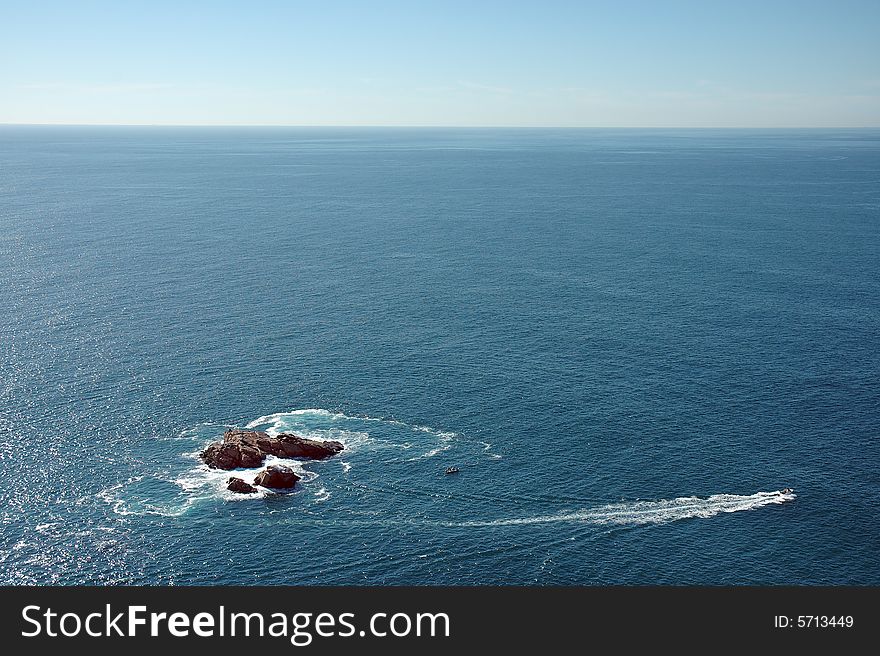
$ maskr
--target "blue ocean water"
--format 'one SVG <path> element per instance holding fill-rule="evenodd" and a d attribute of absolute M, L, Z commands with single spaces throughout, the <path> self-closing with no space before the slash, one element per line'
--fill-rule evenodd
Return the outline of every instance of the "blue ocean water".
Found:
<path fill-rule="evenodd" d="M 781 584 L 880 583 L 880 131 L 753 131 L 68 128 L 6 126 L 0 134 L 0 584 Z M 194 455 L 232 425 L 342 440 L 347 450 L 331 461 L 294 464 L 304 477 L 294 494 L 240 498 L 224 490 L 225 473 L 210 473 Z"/>

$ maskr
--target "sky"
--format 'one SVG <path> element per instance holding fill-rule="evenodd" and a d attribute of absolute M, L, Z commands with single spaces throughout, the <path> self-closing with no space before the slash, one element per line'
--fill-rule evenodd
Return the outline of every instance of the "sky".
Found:
<path fill-rule="evenodd" d="M 498 1 L 492 0 L 324 1 L 82 1 L 0 0 L 0 123 L 65 124 L 624 127 L 880 127 L 880 0 L 735 0 Z"/>

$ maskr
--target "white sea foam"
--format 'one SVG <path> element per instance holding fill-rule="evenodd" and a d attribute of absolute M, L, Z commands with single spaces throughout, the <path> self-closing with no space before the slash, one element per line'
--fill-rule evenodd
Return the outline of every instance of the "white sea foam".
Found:
<path fill-rule="evenodd" d="M 562 522 L 577 522 L 593 524 L 633 525 L 660 524 L 688 518 L 709 518 L 719 514 L 745 511 L 794 500 L 795 493 L 771 492 L 760 492 L 750 495 L 720 494 L 706 498 L 682 497 L 670 500 L 623 502 L 588 509 L 569 511 L 556 514 L 494 520 L 461 522 L 447 525 L 453 526 L 476 527 L 544 524 Z"/>
<path fill-rule="evenodd" d="M 276 413 L 262 416 L 248 423 L 245 428 L 250 429 L 254 429 L 264 425 L 268 425 L 266 432 L 271 435 L 275 435 L 288 429 L 287 424 L 287 418 L 292 417 L 315 416 L 324 418 L 339 419 L 343 419 L 347 418 L 344 414 L 338 413 L 334 413 L 326 409 L 314 408 L 308 408 Z"/>
<path fill-rule="evenodd" d="M 216 497 L 231 501 L 238 501 L 257 498 L 263 498 L 277 494 L 278 492 L 257 486 L 258 493 L 244 494 L 232 492 L 227 489 L 229 477 L 237 477 L 249 484 L 253 485 L 256 477 L 265 467 L 272 465 L 283 465 L 293 470 L 301 479 L 297 485 L 308 483 L 318 478 L 318 474 L 312 471 L 306 470 L 303 461 L 280 458 L 270 455 L 265 460 L 263 465 L 259 468 L 247 469 L 242 468 L 230 470 L 211 469 L 205 465 L 201 465 L 184 473 L 173 481 L 185 492 L 197 499 Z"/>
<path fill-rule="evenodd" d="M 487 456 L 491 459 L 495 460 L 502 459 L 502 455 L 492 452 L 491 453 L 492 444 L 484 441 L 480 441 L 479 444 L 483 447 L 483 451 L 487 452 Z"/>
<path fill-rule="evenodd" d="M 440 440 L 440 444 L 419 455 L 409 459 L 410 462 L 434 457 L 435 456 L 450 449 L 452 445 L 453 434 L 443 433 L 436 433 Z"/>
<path fill-rule="evenodd" d="M 162 499 L 152 499 L 131 492 L 129 487 L 147 479 L 144 475 L 129 478 L 126 482 L 112 485 L 98 493 L 98 497 L 110 506 L 115 514 L 123 516 L 134 515 L 154 515 L 172 517 L 183 515 L 196 502 L 195 498 L 178 495 L 174 498 Z"/>
<path fill-rule="evenodd" d="M 175 474 L 161 473 L 136 477 L 107 488 L 98 495 L 118 514 L 180 516 L 201 501 L 212 499 L 239 501 L 267 497 L 278 493 L 258 486 L 258 493 L 241 494 L 227 490 L 229 477 L 235 476 L 250 484 L 265 466 L 276 464 L 288 466 L 300 476 L 301 480 L 294 493 L 300 491 L 317 478 L 323 464 L 319 462 L 305 463 L 300 460 L 292 460 L 268 456 L 259 468 L 226 471 L 208 468 L 199 457 L 204 447 L 220 438 L 230 425 L 213 422 L 205 422 L 182 431 L 168 441 L 189 444 L 179 455 L 194 462 L 187 470 Z M 288 431 L 306 438 L 322 441 L 334 440 L 342 443 L 346 452 L 354 457 L 341 462 L 342 472 L 348 474 L 360 451 L 414 451 L 417 455 L 412 460 L 431 458 L 452 448 L 459 434 L 418 424 L 409 424 L 394 418 L 362 416 L 351 416 L 321 408 L 304 408 L 264 415 L 247 423 L 245 429 L 261 429 L 273 436 Z M 314 492 L 314 501 L 325 501 L 332 494 L 325 486 Z"/>
<path fill-rule="evenodd" d="M 246 425 L 246 429 L 261 429 L 273 437 L 283 432 L 293 432 L 300 436 L 322 441 L 331 440 L 340 441 L 348 451 L 364 448 L 375 449 L 407 449 L 418 446 L 409 441 L 396 441 L 380 435 L 362 424 L 382 424 L 403 429 L 409 433 L 423 433 L 435 439 L 433 444 L 418 444 L 426 451 L 412 460 L 432 457 L 451 448 L 446 443 L 461 436 L 454 432 L 445 431 L 418 424 L 409 424 L 398 419 L 363 415 L 352 416 L 320 408 L 307 408 L 275 413 L 259 417 Z"/>
<path fill-rule="evenodd" d="M 421 456 L 414 459 L 424 459 L 433 457 L 449 449 L 451 445 L 443 445 L 430 450 Z"/>

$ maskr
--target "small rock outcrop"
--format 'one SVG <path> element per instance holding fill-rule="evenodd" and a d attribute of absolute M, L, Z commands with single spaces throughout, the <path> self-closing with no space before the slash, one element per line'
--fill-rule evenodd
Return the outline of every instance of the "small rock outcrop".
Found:
<path fill-rule="evenodd" d="M 210 444 L 200 455 L 202 460 L 210 467 L 225 470 L 240 468 L 256 468 L 262 465 L 267 455 L 273 455 L 284 458 L 323 459 L 333 456 L 343 450 L 343 445 L 337 441 L 321 441 L 300 437 L 291 433 L 283 433 L 273 437 L 262 431 L 231 429 L 225 433 L 222 441 Z"/>
<path fill-rule="evenodd" d="M 257 485 L 264 487 L 278 489 L 292 489 L 301 478 L 288 467 L 277 465 L 271 465 L 257 475 L 254 482 Z"/>
<path fill-rule="evenodd" d="M 227 489 L 237 493 L 247 494 L 256 493 L 258 490 L 253 486 L 249 484 L 242 479 L 237 477 L 229 477 L 228 482 Z"/>

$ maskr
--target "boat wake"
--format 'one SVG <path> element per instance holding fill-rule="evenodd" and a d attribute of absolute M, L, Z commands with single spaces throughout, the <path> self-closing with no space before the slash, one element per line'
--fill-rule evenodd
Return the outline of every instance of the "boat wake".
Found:
<path fill-rule="evenodd" d="M 674 521 L 693 518 L 709 518 L 720 514 L 746 511 L 794 500 L 797 496 L 788 488 L 779 491 L 759 492 L 751 495 L 717 494 L 705 498 L 693 497 L 681 497 L 669 500 L 624 502 L 600 506 L 595 508 L 544 515 L 516 518 L 450 523 L 446 525 L 460 527 L 474 527 L 507 526 L 572 522 L 602 525 L 629 525 L 662 524 Z"/>
<path fill-rule="evenodd" d="M 490 461 L 500 457 L 492 453 L 490 443 L 470 440 L 458 434 L 391 418 L 351 416 L 322 409 L 302 409 L 262 416 L 244 425 L 247 429 L 264 431 L 273 436 L 288 432 L 317 440 L 335 440 L 344 444 L 343 460 L 305 461 L 267 456 L 264 465 L 285 465 L 294 470 L 301 479 L 294 491 L 282 494 L 295 496 L 302 501 L 288 509 L 331 500 L 334 490 L 342 491 L 343 502 L 351 483 L 346 481 L 362 466 L 423 480 L 422 476 L 438 474 L 432 458 L 447 451 L 454 455 L 456 462 Z M 226 484 L 230 476 L 236 476 L 251 484 L 261 468 L 225 471 L 208 468 L 198 456 L 207 444 L 221 438 L 228 425 L 208 423 L 198 425 L 164 441 L 156 470 L 139 474 L 102 490 L 98 496 L 118 515 L 144 515 L 181 516 L 200 503 L 219 500 L 240 502 L 277 497 L 278 492 L 259 487 L 258 493 L 243 495 L 229 491 Z M 703 498 L 690 496 L 664 500 L 621 502 L 554 513 L 517 517 L 444 521 L 440 518 L 406 518 L 403 522 L 448 527 L 495 527 L 548 524 L 563 522 L 603 525 L 632 525 L 661 524 L 689 518 L 709 518 L 720 514 L 752 510 L 793 500 L 796 496 L 790 488 L 746 495 L 718 494 Z M 354 484 L 361 495 L 369 488 L 369 470 L 363 480 L 359 476 Z M 406 487 L 392 486 L 383 490 L 399 493 Z M 455 466 L 446 468 L 447 474 L 459 470 Z M 427 490 L 429 496 L 437 491 Z"/>

